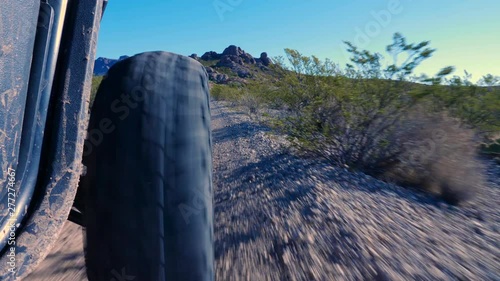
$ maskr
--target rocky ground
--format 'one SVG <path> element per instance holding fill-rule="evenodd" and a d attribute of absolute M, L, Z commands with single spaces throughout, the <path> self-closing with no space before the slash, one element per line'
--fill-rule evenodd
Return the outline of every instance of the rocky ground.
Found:
<path fill-rule="evenodd" d="M 330 166 L 317 160 L 295 157 L 287 150 L 281 137 L 272 136 L 268 128 L 258 124 L 246 114 L 230 108 L 226 103 L 212 102 L 212 122 L 214 146 L 215 225 L 215 251 L 217 280 L 479 280 L 500 280 L 500 212 L 498 208 L 500 201 L 500 167 L 491 164 L 489 170 L 490 182 L 472 202 L 462 208 L 452 207 L 430 197 L 396 186 L 384 183 L 365 175 Z M 68 222 L 65 231 L 45 261 L 27 280 L 85 280 L 82 246 L 81 229 Z"/>
<path fill-rule="evenodd" d="M 85 270 L 85 264 L 83 250 L 83 243 L 82 228 L 74 223 L 67 221 L 61 234 L 57 242 L 54 247 L 41 264 L 28 277 L 23 280 L 30 281 L 87 281 Z"/>
<path fill-rule="evenodd" d="M 295 157 L 280 147 L 280 142 L 269 137 L 266 128 L 258 126 L 244 114 L 228 111 L 223 103 L 214 103 L 213 135 L 215 140 L 215 180 L 216 184 L 215 219 L 217 274 L 218 280 L 500 280 L 499 225 L 500 227 L 498 169 L 491 165 L 490 176 L 497 181 L 484 188 L 476 199 L 464 208 L 455 208 L 431 198 L 400 187 L 384 183 L 362 174 L 357 174 L 319 162 Z"/>

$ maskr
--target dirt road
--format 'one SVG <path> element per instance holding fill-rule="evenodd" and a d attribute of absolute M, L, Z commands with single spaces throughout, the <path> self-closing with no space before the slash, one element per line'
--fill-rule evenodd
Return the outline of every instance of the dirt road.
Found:
<path fill-rule="evenodd" d="M 269 130 L 255 123 L 245 114 L 230 110 L 225 103 L 213 102 L 212 107 L 212 122 L 214 146 L 215 230 L 216 275 L 218 281 L 259 280 L 500 280 L 500 209 L 500 189 L 498 183 L 498 166 L 489 170 L 491 178 L 497 178 L 496 183 L 492 181 L 468 207 L 456 208 L 400 187 L 383 183 L 365 175 L 330 166 L 317 160 L 294 157 L 283 148 L 281 138 L 269 136 Z M 74 281 L 86 280 L 83 259 L 81 229 L 68 221 L 60 240 L 44 262 L 26 280 Z"/>
<path fill-rule="evenodd" d="M 32 281 L 87 281 L 85 270 L 85 266 L 83 250 L 82 228 L 74 223 L 67 221 L 61 234 L 57 242 L 54 247 L 43 262 L 39 265 L 35 271 L 23 280 Z"/>

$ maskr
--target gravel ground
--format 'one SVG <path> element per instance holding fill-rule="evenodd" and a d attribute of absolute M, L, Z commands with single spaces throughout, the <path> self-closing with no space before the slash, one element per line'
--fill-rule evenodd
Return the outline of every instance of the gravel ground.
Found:
<path fill-rule="evenodd" d="M 226 102 L 212 102 L 212 123 L 214 150 L 215 223 L 215 247 L 217 280 L 252 280 L 500 280 L 500 256 L 499 243 L 500 213 L 498 208 L 500 201 L 500 167 L 490 164 L 490 184 L 466 207 L 456 208 L 409 190 L 381 182 L 363 174 L 352 173 L 345 169 L 332 167 L 317 160 L 296 157 L 287 151 L 285 140 L 271 134 L 270 130 L 254 121 L 246 113 L 235 111 Z M 81 228 L 68 222 L 56 246 L 43 263 L 27 280 L 86 280 L 83 260 Z"/>
<path fill-rule="evenodd" d="M 80 226 L 68 221 L 65 222 L 64 228 L 57 242 L 43 262 L 26 278 L 22 281 L 87 281 L 85 269 L 85 263 L 83 251 L 83 242 L 82 229 Z"/>
<path fill-rule="evenodd" d="M 288 153 L 279 137 L 269 137 L 269 130 L 253 122 L 246 114 L 228 110 L 229 104 L 216 101 L 213 105 L 213 121 L 215 181 L 215 225 L 217 280 L 450 280 L 500 280 L 500 268 L 499 233 L 500 219 L 498 206 L 500 205 L 498 168 L 491 165 L 490 176 L 493 180 L 469 206 L 461 208 L 452 207 L 422 194 L 382 182 L 368 176 L 333 167 L 319 161 L 297 158 Z"/>

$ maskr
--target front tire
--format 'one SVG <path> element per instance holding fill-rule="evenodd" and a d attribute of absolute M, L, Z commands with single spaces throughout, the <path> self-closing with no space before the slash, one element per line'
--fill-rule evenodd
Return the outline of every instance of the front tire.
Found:
<path fill-rule="evenodd" d="M 84 223 L 86 227 L 85 241 L 87 273 L 90 281 L 117 280 L 149 280 L 153 281 L 172 280 L 214 280 L 212 172 L 212 162 L 208 76 L 202 65 L 190 58 L 165 52 L 151 52 L 137 55 L 119 62 L 113 66 L 99 88 L 92 110 L 88 138 L 86 142 L 84 163 L 89 169 L 83 180 L 85 198 Z"/>

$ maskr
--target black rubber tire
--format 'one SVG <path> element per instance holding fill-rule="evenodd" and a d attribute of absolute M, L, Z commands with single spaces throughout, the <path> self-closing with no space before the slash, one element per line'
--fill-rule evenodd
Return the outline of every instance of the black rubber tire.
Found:
<path fill-rule="evenodd" d="M 82 183 L 85 193 L 84 223 L 85 227 L 85 251 L 88 279 L 92 281 L 125 280 L 148 281 L 176 280 L 189 281 L 214 280 L 212 159 L 208 75 L 201 64 L 190 58 L 166 52 L 151 52 L 137 55 L 122 61 L 113 66 L 99 88 L 91 113 L 88 136 L 84 153 L 84 163 L 89 169 Z"/>

